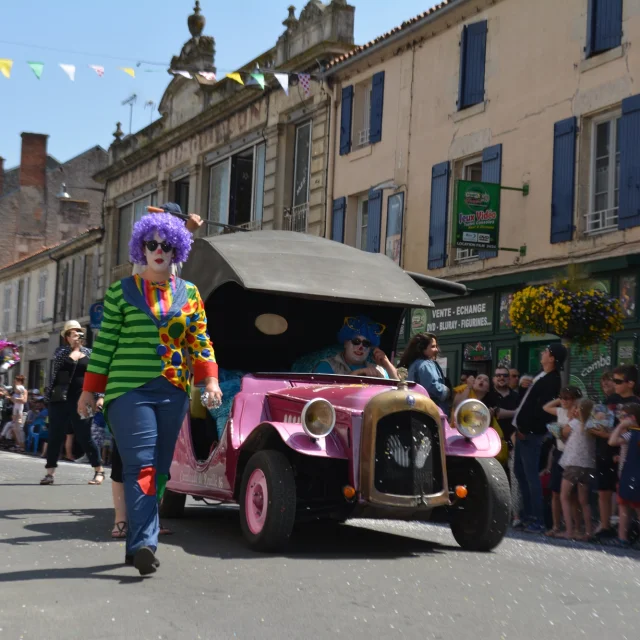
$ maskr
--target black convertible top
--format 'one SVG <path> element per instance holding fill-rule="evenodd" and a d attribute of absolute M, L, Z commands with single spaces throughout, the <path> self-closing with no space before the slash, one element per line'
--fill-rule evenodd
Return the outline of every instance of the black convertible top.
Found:
<path fill-rule="evenodd" d="M 341 243 L 302 233 L 283 231 L 256 231 L 213 236 L 196 240 L 182 272 L 182 277 L 194 283 L 205 300 L 222 285 L 231 282 L 238 284 L 245 290 L 313 299 L 356 302 L 395 307 L 434 307 L 433 302 L 421 287 L 406 273 L 391 260 L 382 254 L 365 252 Z M 441 281 L 446 289 L 455 284 Z"/>

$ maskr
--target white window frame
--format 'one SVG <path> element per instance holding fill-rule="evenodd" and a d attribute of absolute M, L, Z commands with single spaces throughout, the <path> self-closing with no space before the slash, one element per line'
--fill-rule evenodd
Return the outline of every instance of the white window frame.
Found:
<path fill-rule="evenodd" d="M 29 328 L 28 315 L 30 287 L 29 286 L 30 280 L 29 276 L 25 276 L 17 281 L 18 292 L 16 300 L 16 332 L 24 332 Z"/>
<path fill-rule="evenodd" d="M 616 134 L 616 120 L 622 117 L 621 109 L 591 119 L 591 135 L 589 181 L 589 195 L 588 212 L 585 216 L 585 235 L 599 235 L 605 233 L 610 233 L 618 229 L 618 207 L 612 206 L 615 200 L 616 188 L 619 192 L 619 182 L 616 186 L 616 154 L 615 150 L 617 141 Z M 609 166 L 608 205 L 607 209 L 595 212 L 596 181 L 597 127 L 606 122 L 610 122 Z"/>
<path fill-rule="evenodd" d="M 2 331 L 5 335 L 11 332 L 11 309 L 12 299 L 13 283 L 5 283 L 4 287 L 3 304 L 3 314 Z"/>
<path fill-rule="evenodd" d="M 123 262 L 119 262 L 121 250 L 120 243 L 120 235 L 122 219 L 121 214 L 122 210 L 131 205 L 132 209 L 131 228 L 129 234 L 129 239 L 136 221 L 135 216 L 135 204 L 149 197 L 149 206 L 153 206 L 157 205 L 158 194 L 157 189 L 152 189 L 141 195 L 130 199 L 129 199 L 118 206 L 118 224 L 117 237 L 116 256 L 119 264 L 125 264 L 129 262 L 128 257 L 128 249 L 124 251 L 127 253 L 127 257 Z"/>
<path fill-rule="evenodd" d="M 46 269 L 40 271 L 39 276 L 37 307 L 37 324 L 44 323 L 46 299 L 46 288 L 48 277 L 48 272 Z"/>
<path fill-rule="evenodd" d="M 456 248 L 455 263 L 461 263 L 479 260 L 479 250 L 472 248 Z M 461 174 L 463 180 L 469 180 L 468 171 L 471 166 L 479 164 L 482 165 L 482 156 L 475 156 L 465 160 L 462 165 Z M 452 202 L 455 200 L 452 197 Z"/>
<path fill-rule="evenodd" d="M 210 212 L 211 204 L 212 170 L 216 167 L 221 165 L 227 162 L 228 167 L 227 178 L 227 188 L 228 198 L 226 204 L 226 210 L 222 219 L 216 221 L 225 224 L 229 224 L 232 168 L 231 166 L 232 158 L 245 152 L 249 149 L 252 149 L 253 153 L 252 197 L 251 202 L 251 219 L 249 223 L 244 223 L 244 227 L 251 228 L 257 227 L 261 224 L 263 211 L 259 218 L 256 214 L 256 204 L 257 196 L 256 192 L 258 172 L 257 160 L 258 154 L 258 148 L 264 145 L 265 151 L 265 168 L 266 166 L 266 143 L 262 140 L 235 150 L 231 153 L 224 157 L 218 159 L 205 166 L 208 173 L 207 214 L 207 219 L 211 221 Z M 218 234 L 223 232 L 223 228 L 218 228 L 212 227 L 208 233 Z M 264 210 L 264 191 L 262 199 Z"/>
<path fill-rule="evenodd" d="M 356 248 L 361 250 L 365 250 L 366 246 L 362 247 L 362 231 L 368 227 L 368 205 L 369 197 L 367 193 L 358 197 L 357 213 L 356 234 Z M 367 206 L 367 225 L 363 226 L 363 209 L 366 202 Z"/>
<path fill-rule="evenodd" d="M 355 108 L 360 107 L 360 114 L 362 126 L 359 130 L 354 132 L 353 138 L 355 147 L 360 148 L 367 147 L 370 143 L 370 127 L 371 105 L 373 82 L 373 77 L 372 77 L 360 84 L 358 93 L 355 97 Z M 362 96 L 360 101 L 357 99 Z"/>

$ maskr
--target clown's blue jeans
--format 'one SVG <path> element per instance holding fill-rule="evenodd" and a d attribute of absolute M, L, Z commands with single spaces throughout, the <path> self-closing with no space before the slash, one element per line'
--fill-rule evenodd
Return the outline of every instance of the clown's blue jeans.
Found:
<path fill-rule="evenodd" d="M 107 418 L 116 440 L 123 464 L 123 476 L 128 523 L 126 553 L 131 556 L 144 546 L 157 550 L 159 525 L 158 510 L 158 487 L 162 491 L 168 475 L 176 443 L 189 403 L 187 394 L 170 383 L 163 377 L 158 377 L 142 386 L 127 392 L 109 403 Z"/>

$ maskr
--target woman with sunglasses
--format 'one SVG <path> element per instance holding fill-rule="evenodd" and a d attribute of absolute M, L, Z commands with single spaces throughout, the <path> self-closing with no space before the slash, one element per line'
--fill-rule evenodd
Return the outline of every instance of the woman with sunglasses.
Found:
<path fill-rule="evenodd" d="M 379 347 L 380 343 L 380 338 L 386 327 L 363 316 L 345 318 L 344 323 L 337 336 L 338 342 L 343 345 L 343 351 L 332 357 L 323 360 L 315 367 L 314 372 L 319 373 L 342 375 L 354 375 L 397 379 L 397 371 L 386 355 Z M 367 362 L 371 354 L 375 364 Z"/>
<path fill-rule="evenodd" d="M 77 410 L 82 417 L 95 410 L 94 392 L 104 393 L 105 417 L 114 433 L 122 459 L 128 524 L 125 563 L 134 565 L 142 576 L 155 572 L 160 564 L 155 556 L 158 543 L 158 503 L 164 491 L 178 435 L 188 407 L 191 373 L 188 362 L 192 362 L 194 382 L 205 386 L 204 400 L 210 407 L 220 403 L 221 395 L 217 380 L 218 370 L 209 336 L 204 306 L 197 289 L 193 284 L 171 275 L 172 264 L 186 261 L 192 240 L 183 223 L 168 213 L 142 217 L 134 227 L 129 247 L 131 262 L 147 266 L 142 274 L 122 279 L 110 286 L 105 296 L 103 322 L 91 356 Z"/>
<path fill-rule="evenodd" d="M 450 390 L 446 383 L 443 372 L 436 360 L 439 352 L 436 335 L 429 333 L 419 333 L 411 339 L 400 361 L 400 366 L 408 369 L 408 379 L 421 385 L 427 390 L 431 399 L 448 415 L 449 409 L 448 401 L 451 394 Z"/>

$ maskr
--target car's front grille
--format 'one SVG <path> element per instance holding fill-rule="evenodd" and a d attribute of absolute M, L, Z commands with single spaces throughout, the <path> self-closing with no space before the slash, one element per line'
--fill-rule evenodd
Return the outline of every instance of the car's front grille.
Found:
<path fill-rule="evenodd" d="M 375 489 L 381 493 L 405 496 L 432 495 L 442 491 L 443 480 L 439 433 L 437 424 L 430 416 L 417 411 L 403 411 L 387 415 L 380 419 L 376 427 L 375 462 Z"/>

